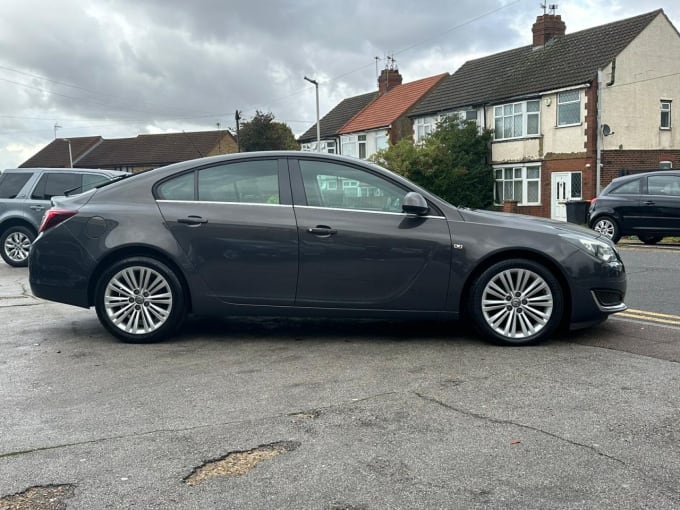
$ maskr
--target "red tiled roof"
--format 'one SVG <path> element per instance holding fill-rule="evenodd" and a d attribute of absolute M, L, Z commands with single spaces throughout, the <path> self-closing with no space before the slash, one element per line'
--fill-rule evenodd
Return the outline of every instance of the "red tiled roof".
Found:
<path fill-rule="evenodd" d="M 379 97 L 358 113 L 339 130 L 337 134 L 344 134 L 375 129 L 388 126 L 405 114 L 409 109 L 421 99 L 441 80 L 449 74 L 443 73 L 438 75 L 399 85 Z"/>

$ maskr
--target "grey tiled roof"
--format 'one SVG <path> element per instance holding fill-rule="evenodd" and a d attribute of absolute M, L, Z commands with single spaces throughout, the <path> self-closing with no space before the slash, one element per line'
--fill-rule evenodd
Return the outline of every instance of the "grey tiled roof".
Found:
<path fill-rule="evenodd" d="M 322 139 L 334 136 L 350 119 L 377 97 L 378 91 L 368 93 L 348 98 L 342 101 L 319 121 L 320 135 Z M 316 123 L 297 139 L 301 143 L 316 141 Z"/>
<path fill-rule="evenodd" d="M 648 13 L 555 38 L 543 47 L 534 49 L 531 45 L 468 61 L 457 71 L 444 80 L 421 102 L 409 113 L 410 117 L 435 113 L 461 107 L 486 104 L 589 82 L 596 77 L 597 70 L 605 66 L 627 46 L 659 15 L 664 15 L 660 9 Z"/>

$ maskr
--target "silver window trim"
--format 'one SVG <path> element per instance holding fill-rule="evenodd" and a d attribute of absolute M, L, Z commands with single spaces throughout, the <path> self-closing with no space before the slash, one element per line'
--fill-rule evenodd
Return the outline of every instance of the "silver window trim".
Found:
<path fill-rule="evenodd" d="M 311 206 L 299 205 L 295 205 L 294 208 L 309 209 L 329 211 L 341 211 L 358 213 L 381 214 L 385 215 L 408 216 L 416 216 L 403 212 L 376 211 L 361 209 L 354 209 L 331 207 Z M 418 217 L 434 219 L 447 219 L 443 216 L 439 216 L 427 215 L 425 216 L 418 216 Z"/>

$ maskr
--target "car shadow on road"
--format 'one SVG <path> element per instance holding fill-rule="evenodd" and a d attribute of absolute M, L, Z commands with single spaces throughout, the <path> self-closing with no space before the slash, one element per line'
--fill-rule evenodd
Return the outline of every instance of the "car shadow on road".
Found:
<path fill-rule="evenodd" d="M 306 339 L 323 339 L 336 340 L 340 339 L 344 341 L 386 339 L 393 341 L 409 341 L 415 339 L 458 339 L 476 336 L 472 327 L 461 321 L 442 321 L 355 319 L 284 318 L 278 317 L 228 317 L 220 319 L 197 317 L 192 317 L 186 321 L 180 332 L 175 338 L 179 340 L 186 340 L 192 337 L 246 338 L 287 339 L 299 340 Z"/>

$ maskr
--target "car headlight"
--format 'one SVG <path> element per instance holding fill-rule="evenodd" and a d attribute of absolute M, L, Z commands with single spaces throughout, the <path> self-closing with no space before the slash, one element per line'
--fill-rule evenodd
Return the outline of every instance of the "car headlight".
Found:
<path fill-rule="evenodd" d="M 562 235 L 563 238 L 598 259 L 608 263 L 617 261 L 618 259 L 615 248 L 609 244 L 600 240 L 593 239 L 585 237 L 569 235 Z"/>

